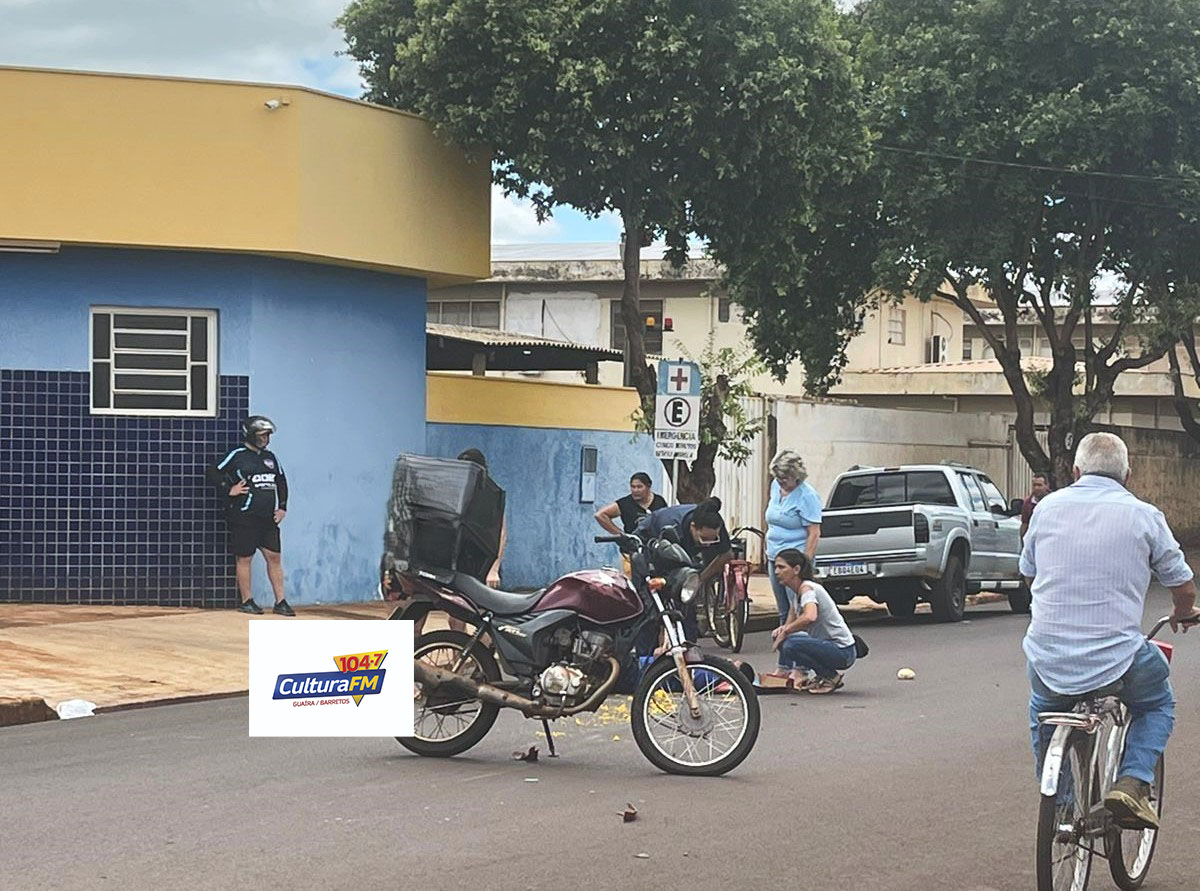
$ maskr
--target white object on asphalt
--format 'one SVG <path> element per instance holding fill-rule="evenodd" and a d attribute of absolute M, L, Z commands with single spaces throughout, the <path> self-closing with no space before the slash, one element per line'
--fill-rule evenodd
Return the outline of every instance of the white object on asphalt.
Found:
<path fill-rule="evenodd" d="M 915 679 L 915 673 L 912 669 L 906 668 L 902 668 L 897 673 L 897 678 L 900 680 L 911 680 Z"/>
<path fill-rule="evenodd" d="M 525 782 L 530 783 L 535 783 L 539 782 L 539 778 L 525 778 Z"/>
<path fill-rule="evenodd" d="M 60 702 L 56 708 L 56 710 L 60 719 L 69 719 L 83 717 L 93 716 L 96 704 L 87 700 L 77 699 L 73 699 Z"/>

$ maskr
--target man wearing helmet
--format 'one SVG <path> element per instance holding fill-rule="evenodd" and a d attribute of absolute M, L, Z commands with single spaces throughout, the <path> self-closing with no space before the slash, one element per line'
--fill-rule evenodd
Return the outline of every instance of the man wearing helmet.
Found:
<path fill-rule="evenodd" d="M 286 476 L 277 458 L 267 447 L 276 428 L 273 422 L 265 416 L 250 416 L 242 424 L 243 443 L 231 451 L 209 469 L 208 477 L 226 498 L 226 517 L 230 532 L 231 550 L 236 559 L 236 572 L 241 601 L 239 611 L 255 614 L 264 612 L 253 600 L 251 588 L 251 560 L 256 549 L 263 554 L 276 601 L 273 612 L 280 615 L 295 616 L 294 611 L 285 600 L 279 526 L 286 513 L 288 494 Z"/>

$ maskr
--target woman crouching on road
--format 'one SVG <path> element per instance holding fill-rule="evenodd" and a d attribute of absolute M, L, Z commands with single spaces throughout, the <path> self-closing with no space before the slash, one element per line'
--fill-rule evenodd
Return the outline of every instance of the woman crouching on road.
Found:
<path fill-rule="evenodd" d="M 808 557 L 799 549 L 785 549 L 777 555 L 774 562 L 775 575 L 785 588 L 790 604 L 787 621 L 772 632 L 773 648 L 779 651 L 779 669 L 776 676 L 787 676 L 789 685 L 798 690 L 804 689 L 813 694 L 829 694 L 843 687 L 843 672 L 856 661 L 856 649 L 854 637 L 832 598 L 821 585 L 813 581 L 812 564 Z M 810 670 L 815 673 L 816 678 L 810 678 Z"/>

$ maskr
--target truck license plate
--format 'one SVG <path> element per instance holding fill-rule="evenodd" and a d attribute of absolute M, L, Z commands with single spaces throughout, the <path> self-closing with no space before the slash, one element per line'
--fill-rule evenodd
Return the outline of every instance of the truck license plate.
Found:
<path fill-rule="evenodd" d="M 828 566 L 825 570 L 826 574 L 831 577 L 847 576 L 870 575 L 870 569 L 866 563 L 835 563 Z"/>

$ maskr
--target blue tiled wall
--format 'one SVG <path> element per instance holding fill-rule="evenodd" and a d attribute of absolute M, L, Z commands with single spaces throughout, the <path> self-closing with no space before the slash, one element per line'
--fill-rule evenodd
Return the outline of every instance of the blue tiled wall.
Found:
<path fill-rule="evenodd" d="M 267 415 L 279 426 L 271 446 L 287 469 L 291 500 L 282 533 L 286 596 L 295 605 L 362 600 L 375 596 L 386 502 L 395 454 L 425 448 L 425 282 L 419 278 L 272 258 L 191 251 L 80 248 L 64 246 L 58 254 L 0 253 L 0 368 L 83 374 L 88 368 L 89 307 L 96 305 L 214 309 L 218 314 L 220 373 L 253 383 L 253 401 L 221 401 L 223 423 L 209 429 L 197 421 L 99 420 L 77 415 L 80 431 L 89 430 L 88 459 L 114 461 L 130 431 L 146 432 L 147 443 L 165 441 L 202 461 L 236 441 L 231 420 L 243 411 Z M 173 603 L 209 598 L 226 603 L 226 562 L 216 561 L 218 527 L 192 516 L 186 540 L 166 542 L 172 556 L 157 558 L 147 543 L 115 553 L 106 541 L 100 562 L 63 568 L 23 562 L 13 570 L 15 555 L 0 553 L 0 599 L 11 598 L 13 576 L 22 579 L 22 590 L 57 597 L 62 589 L 45 582 L 71 572 L 88 583 L 73 599 L 103 601 L 158 597 L 152 587 L 183 592 Z M 147 484 L 158 493 L 157 477 L 126 492 L 127 476 L 111 473 L 93 482 L 92 498 L 104 497 L 109 482 L 114 504 L 139 512 Z M 187 486 L 200 485 L 177 455 L 166 454 L 162 474 L 175 477 L 161 492 L 169 497 L 189 498 Z M 261 603 L 272 599 L 263 559 L 252 562 L 253 592 Z M 19 509 L 15 520 L 38 541 L 37 516 Z M 13 522 L 14 508 L 0 505 L 0 528 Z M 118 556 L 136 560 L 129 567 L 120 567 Z M 19 499 L 39 497 L 22 489 Z"/>
<path fill-rule="evenodd" d="M 240 438 L 238 424 L 249 408 L 249 377 L 221 376 L 219 418 L 210 419 L 94 416 L 89 413 L 89 374 L 82 372 L 0 370 L 0 600 L 59 603 L 106 604 L 134 603 L 179 606 L 220 606 L 236 604 L 236 587 L 219 501 L 204 480 L 204 468 Z"/>

